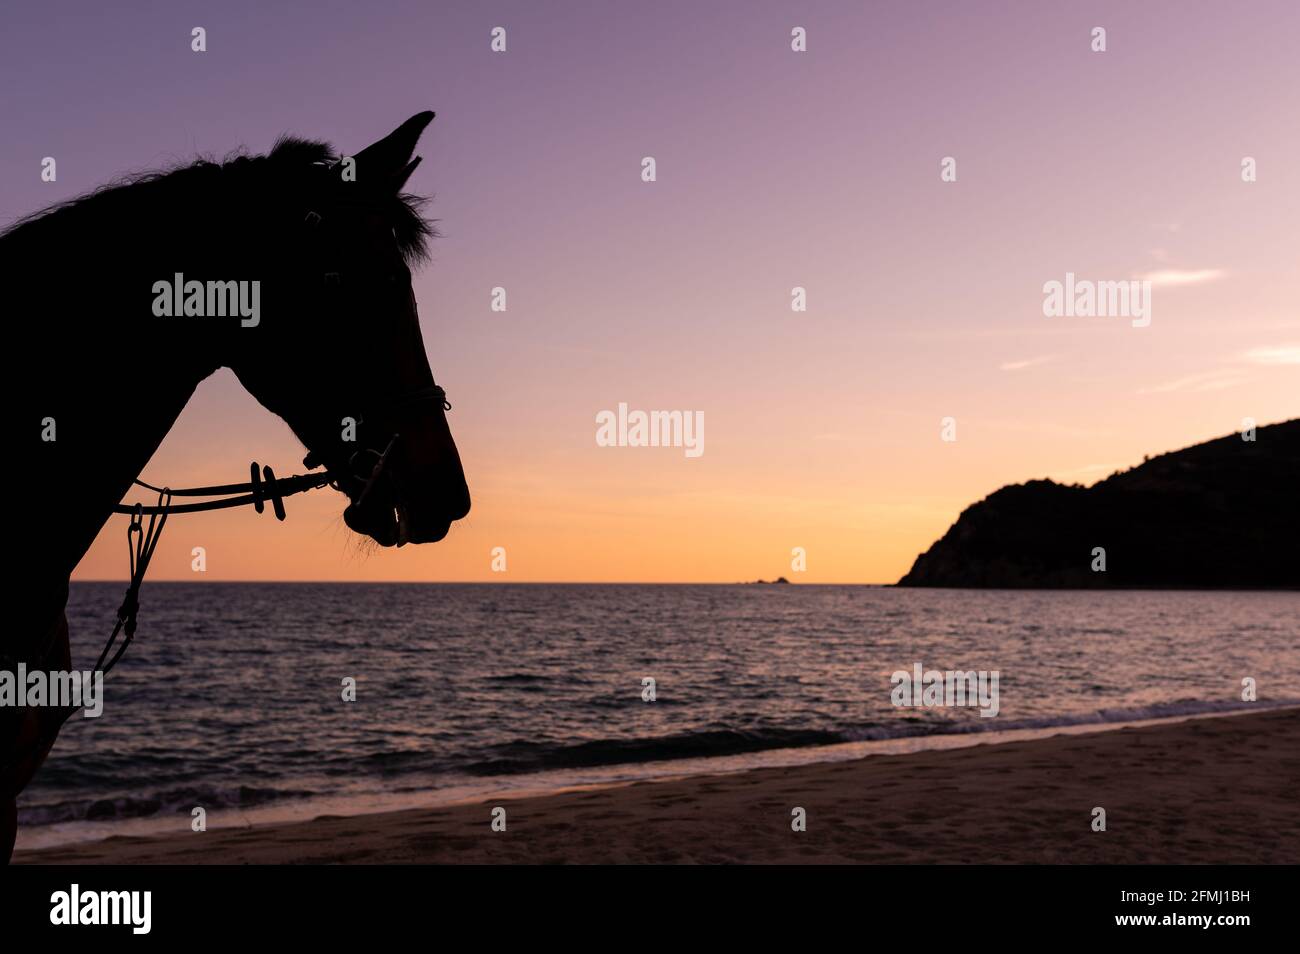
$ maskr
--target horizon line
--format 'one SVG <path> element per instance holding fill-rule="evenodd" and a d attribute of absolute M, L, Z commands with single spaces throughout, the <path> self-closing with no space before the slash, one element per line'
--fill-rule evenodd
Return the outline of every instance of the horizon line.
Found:
<path fill-rule="evenodd" d="M 394 585 L 488 585 L 508 584 L 513 585 L 656 585 L 675 586 L 698 585 L 784 585 L 769 581 L 647 581 L 629 580 L 607 581 L 559 580 L 390 580 L 290 579 L 209 579 L 205 581 L 182 578 L 164 578 L 160 579 L 150 579 L 148 583 L 188 583 L 192 582 L 233 583 L 322 584 L 362 585 L 367 584 Z M 798 584 L 788 579 L 786 585 L 867 586 L 895 586 L 897 583 L 845 582 L 822 581 Z M 84 579 L 72 578 L 69 583 L 112 583 L 129 584 L 129 579 Z"/>

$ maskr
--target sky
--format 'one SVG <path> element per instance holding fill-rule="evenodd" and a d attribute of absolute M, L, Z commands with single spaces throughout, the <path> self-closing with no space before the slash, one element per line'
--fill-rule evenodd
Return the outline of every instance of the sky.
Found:
<path fill-rule="evenodd" d="M 154 559 L 150 579 L 195 580 L 190 554 L 203 546 L 208 580 L 590 581 L 729 582 L 786 575 L 800 582 L 893 582 L 971 504 L 1005 484 L 1043 477 L 1087 484 L 1154 454 L 1300 414 L 1300 318 L 1296 226 L 1300 213 L 1300 5 L 1282 2 L 1006 3 L 344 3 L 46 3 L 7 5 L 0 40 L 0 225 L 122 174 L 246 148 L 263 153 L 285 131 L 325 139 L 353 153 L 424 108 L 436 110 L 410 188 L 428 196 L 442 235 L 414 284 L 433 371 L 455 405 L 450 417 L 475 503 L 443 543 L 389 551 L 364 546 L 341 524 L 342 496 L 321 491 L 289 500 L 287 523 L 244 511 L 172 518 Z M 243 480 L 250 459 L 296 474 L 303 451 L 288 429 L 223 371 L 203 383 L 141 477 L 175 487 Z M 705 452 L 690 458 L 678 447 L 598 447 L 595 416 L 619 406 L 703 413 Z M 1127 317 L 1045 317 L 1043 284 L 1067 276 L 1100 281 L 1151 280 L 1151 325 L 1137 328 Z M 111 517 L 74 578 L 125 579 L 125 517 Z M 39 180 L 44 156 L 57 158 L 57 182 Z M 207 52 L 191 51 L 193 27 L 206 29 Z M 490 310 L 495 286 L 507 289 L 507 311 Z M 506 52 L 490 49 L 493 27 L 506 29 Z M 791 50 L 793 28 L 806 29 L 807 52 Z M 794 287 L 806 288 L 807 311 L 791 310 Z M 940 178 L 944 157 L 956 159 L 956 181 Z M 656 181 L 642 181 L 645 156 L 656 159 Z M 793 548 L 806 552 L 806 571 L 792 572 Z M 1106 29 L 1106 51 L 1093 51 L 1095 26 Z M 1244 158 L 1255 159 L 1256 181 L 1242 181 Z M 956 441 L 941 439 L 946 417 L 956 420 Z"/>

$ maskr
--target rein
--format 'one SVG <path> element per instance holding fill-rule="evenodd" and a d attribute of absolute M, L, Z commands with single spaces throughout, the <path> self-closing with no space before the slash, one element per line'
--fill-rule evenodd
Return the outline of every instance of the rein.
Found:
<path fill-rule="evenodd" d="M 327 472 L 298 475 L 279 481 L 269 466 L 262 469 L 260 478 L 257 462 L 250 464 L 250 482 L 173 490 L 157 487 L 137 479 L 132 483 L 159 494 L 156 505 L 115 505 L 112 512 L 132 516 L 126 532 L 130 565 L 130 581 L 113 629 L 93 669 L 108 674 L 123 655 L 135 635 L 139 608 L 139 591 L 168 517 L 172 513 L 190 513 L 232 508 L 251 504 L 260 513 L 264 511 L 265 501 L 271 500 L 277 520 L 285 520 L 283 497 L 325 486 L 333 481 Z M 172 497 L 207 497 L 222 494 L 233 494 L 222 499 L 173 506 Z M 113 650 L 121 633 L 125 637 Z"/>
<path fill-rule="evenodd" d="M 159 494 L 157 504 L 116 504 L 111 512 L 130 515 L 127 536 L 130 565 L 130 581 L 114 627 L 94 668 L 107 674 L 121 658 L 136 633 L 140 589 L 169 514 L 205 512 L 252 505 L 257 513 L 264 512 L 266 502 L 270 500 L 276 520 L 285 521 L 284 497 L 328 486 L 340 489 L 336 479 L 328 470 L 278 479 L 270 467 L 251 462 L 249 482 L 172 490 L 135 479 L 133 484 Z M 349 461 L 349 468 L 365 455 L 373 456 L 374 462 L 366 476 L 356 476 L 363 486 L 353 506 L 362 504 L 384 472 L 400 435 L 393 432 L 383 451 L 366 448 L 354 452 Z M 435 384 L 383 406 L 379 413 L 386 413 L 430 400 L 438 400 L 445 410 L 451 410 L 444 390 Z M 216 500 L 174 505 L 172 497 L 210 497 L 228 495 Z M 315 453 L 310 451 L 305 461 L 310 466 Z M 114 651 L 114 645 L 124 632 L 124 638 Z"/>
<path fill-rule="evenodd" d="M 283 497 L 326 486 L 333 481 L 328 473 L 302 474 L 279 480 L 269 466 L 262 467 L 260 477 L 257 462 L 250 464 L 250 482 L 173 490 L 152 485 L 137 479 L 132 483 L 148 490 L 171 497 L 208 497 L 226 494 L 237 495 L 218 500 L 176 505 L 160 500 L 158 505 L 145 506 L 140 504 L 114 506 L 113 513 L 134 515 L 141 514 L 191 513 L 233 508 L 252 504 L 258 513 L 263 512 L 267 500 L 271 500 L 277 520 L 285 520 Z"/>
<path fill-rule="evenodd" d="M 259 513 L 264 512 L 266 501 L 270 500 L 276 519 L 285 520 L 284 497 L 328 486 L 341 490 L 336 477 L 328 470 L 278 479 L 270 467 L 261 467 L 252 462 L 249 482 L 172 490 L 135 479 L 133 484 L 158 493 L 157 504 L 114 505 L 111 512 L 131 515 L 127 536 L 130 567 L 130 580 L 113 629 L 93 669 L 106 675 L 124 655 L 136 633 L 140 590 L 169 514 L 211 511 L 250 505 Z M 364 501 L 385 470 L 400 435 L 393 432 L 382 452 L 365 447 L 351 455 L 348 465 L 352 469 L 365 454 L 375 459 L 366 477 L 352 476 L 363 483 L 354 506 Z M 380 416 L 431 400 L 437 400 L 445 410 L 452 410 L 444 389 L 434 384 L 380 406 L 377 412 Z M 228 494 L 222 499 L 173 506 L 172 497 L 208 497 Z M 7 777 L 17 763 L 0 765 L 0 777 Z M 311 450 L 303 463 L 311 467 L 318 454 Z M 51 735 L 47 727 L 38 731 L 41 742 Z M 43 661 L 51 652 L 48 645 L 39 658 Z M 64 720 L 74 710 L 64 710 Z"/>

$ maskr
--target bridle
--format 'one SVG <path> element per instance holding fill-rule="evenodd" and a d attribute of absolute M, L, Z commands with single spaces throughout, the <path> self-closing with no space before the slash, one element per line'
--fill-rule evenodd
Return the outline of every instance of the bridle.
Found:
<path fill-rule="evenodd" d="M 361 448 L 347 457 L 347 474 L 332 473 L 327 463 L 324 471 L 278 478 L 270 467 L 251 462 L 248 482 L 179 489 L 158 487 L 137 479 L 132 483 L 159 494 L 155 505 L 115 505 L 112 512 L 131 516 L 127 536 L 130 565 L 130 581 L 115 624 L 94 668 L 107 674 L 124 654 L 136 631 L 140 589 L 162 531 L 170 514 L 205 512 L 251 505 L 260 514 L 269 500 L 278 521 L 286 520 L 283 498 L 327 486 L 346 493 L 341 481 L 360 481 L 360 489 L 349 505 L 349 509 L 361 507 L 385 473 L 391 474 L 390 459 L 401 435 L 394 431 L 385 439 L 383 449 Z M 427 386 L 368 409 L 361 422 L 368 416 L 392 420 L 396 412 L 430 401 L 439 401 L 446 412 L 452 408 L 444 389 L 432 382 Z M 341 271 L 323 272 L 324 285 L 341 285 Z M 217 497 L 221 499 L 178 504 L 172 503 L 173 497 Z M 317 211 L 308 211 L 303 222 L 313 228 L 324 220 Z M 324 459 L 312 448 L 303 461 L 311 469 Z"/>
<path fill-rule="evenodd" d="M 161 488 L 137 479 L 132 483 L 159 494 L 155 505 L 114 505 L 112 512 L 131 516 L 127 536 L 130 565 L 130 581 L 114 627 L 94 668 L 107 674 L 122 656 L 136 633 L 139 591 L 166 521 L 171 514 L 204 512 L 252 505 L 257 513 L 264 512 L 266 502 L 270 502 L 277 521 L 287 519 L 283 498 L 327 486 L 342 491 L 340 478 L 329 470 L 278 479 L 270 467 L 251 462 L 249 482 L 180 489 Z M 387 438 L 383 451 L 364 447 L 349 456 L 350 479 L 361 481 L 361 490 L 348 506 L 360 508 L 384 474 L 389 472 L 389 461 L 401 435 L 395 432 Z M 434 384 L 382 406 L 380 415 L 432 400 L 438 400 L 445 410 L 452 410 L 443 388 Z M 171 502 L 174 497 L 212 497 L 226 494 L 221 499 L 176 505 Z M 373 463 L 365 474 L 356 473 L 356 466 L 372 459 Z M 303 462 L 308 463 L 319 456 L 311 450 Z M 124 637 L 113 653 L 115 644 L 122 633 Z"/>
<path fill-rule="evenodd" d="M 264 512 L 266 502 L 271 501 L 276 519 L 283 521 L 286 516 L 282 498 L 327 486 L 342 490 L 338 476 L 328 471 L 302 474 L 280 479 L 268 465 L 260 469 L 256 462 L 251 462 L 249 482 L 178 489 L 160 487 L 135 479 L 132 484 L 167 497 L 156 505 L 114 505 L 112 513 L 131 515 L 163 515 L 202 512 L 252 505 L 258 513 Z M 401 434 L 392 433 L 382 452 L 371 448 L 360 449 L 350 456 L 348 464 L 351 469 L 368 454 L 375 458 L 375 464 L 365 476 L 352 474 L 365 483 L 361 493 L 365 494 L 385 469 L 389 455 Z M 408 396 L 386 404 L 380 409 L 379 414 L 386 415 L 409 406 L 433 400 L 441 401 L 445 411 L 453 409 L 443 389 L 435 384 L 417 391 Z M 220 499 L 187 504 L 174 505 L 169 502 L 172 497 L 211 497 L 229 495 Z M 303 461 L 310 466 L 320 455 L 311 450 Z"/>

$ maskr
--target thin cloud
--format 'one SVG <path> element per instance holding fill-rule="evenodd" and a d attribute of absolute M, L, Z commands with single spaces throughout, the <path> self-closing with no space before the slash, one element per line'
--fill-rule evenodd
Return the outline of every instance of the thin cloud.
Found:
<path fill-rule="evenodd" d="M 1247 383 L 1255 379 L 1246 367 L 1227 367 L 1192 374 L 1156 385 L 1140 389 L 1137 393 L 1142 394 L 1217 391 Z M 1234 356 L 1228 360 L 1256 366 L 1281 366 L 1300 365 L 1300 343 L 1285 343 L 1274 345 L 1258 346 Z"/>
<path fill-rule="evenodd" d="M 1135 276 L 1138 280 L 1151 282 L 1153 287 L 1175 286 L 1201 283 L 1216 280 L 1226 276 L 1227 272 L 1222 269 L 1160 269 L 1139 274 Z"/>
<path fill-rule="evenodd" d="M 1030 358 L 1017 361 L 1004 362 L 998 368 L 1003 371 L 1015 371 L 1047 363 L 1055 359 L 1057 355 L 1041 355 Z"/>
<path fill-rule="evenodd" d="M 1114 434 L 1112 429 L 1083 428 L 1051 421 L 1036 421 L 992 419 L 981 421 L 979 427 L 1021 433 L 1047 434 L 1061 437 L 1080 438 L 1110 437 Z"/>
<path fill-rule="evenodd" d="M 1219 369 L 1217 370 L 1198 373 L 1139 390 L 1138 394 L 1168 393 L 1181 391 L 1200 392 L 1221 390 L 1246 383 L 1252 378 L 1240 369 Z"/>
<path fill-rule="evenodd" d="M 1291 343 L 1278 345 L 1257 347 L 1244 352 L 1242 359 L 1252 364 L 1265 365 L 1300 365 L 1300 343 Z"/>

